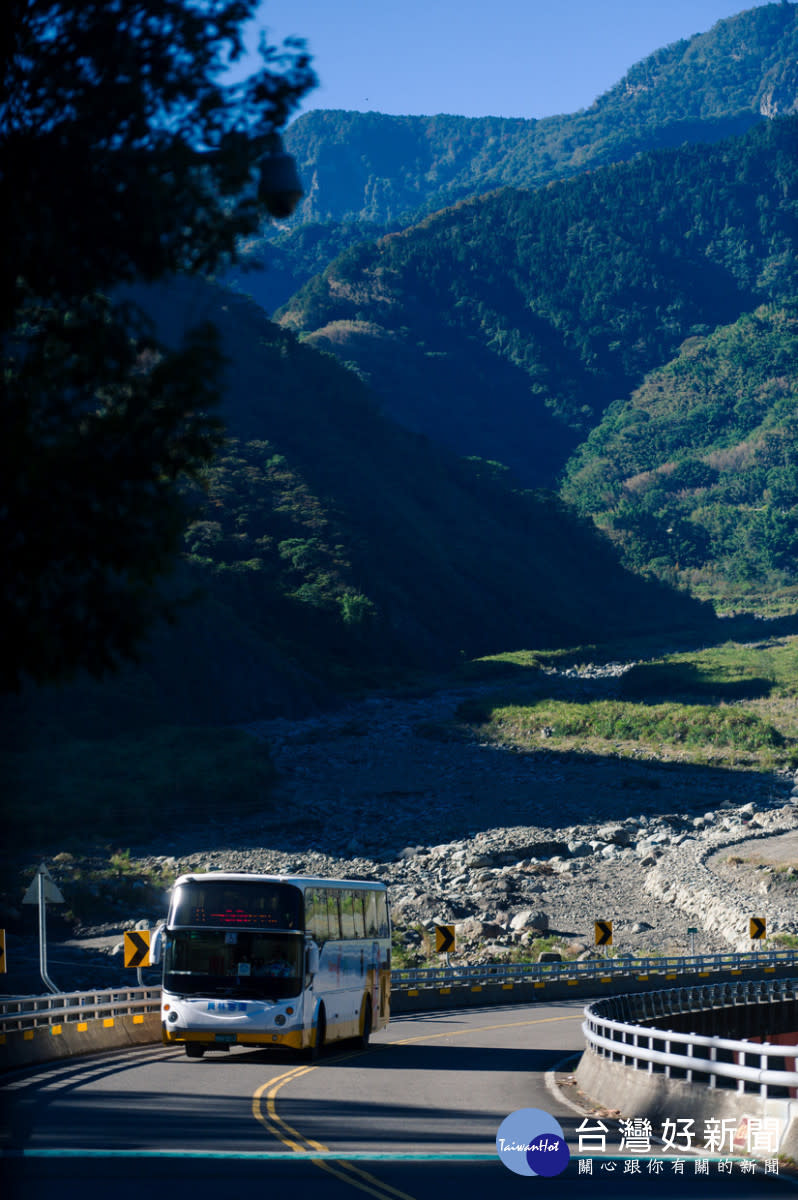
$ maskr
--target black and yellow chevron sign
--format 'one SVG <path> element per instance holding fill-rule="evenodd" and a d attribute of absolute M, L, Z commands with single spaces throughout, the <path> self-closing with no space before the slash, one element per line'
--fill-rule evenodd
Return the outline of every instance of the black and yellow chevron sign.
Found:
<path fill-rule="evenodd" d="M 124 967 L 138 967 L 149 964 L 150 946 L 150 930 L 145 930 L 125 931 L 124 938 Z"/>
<path fill-rule="evenodd" d="M 598 920 L 594 922 L 595 936 L 595 945 L 612 945 L 612 922 Z"/>
<path fill-rule="evenodd" d="M 455 927 L 452 925 L 443 925 L 435 924 L 436 948 L 436 953 L 446 953 L 454 951 L 455 947 Z"/>
<path fill-rule="evenodd" d="M 752 940 L 759 940 L 765 938 L 766 934 L 766 918 L 753 917 L 749 919 L 749 935 Z"/>
<path fill-rule="evenodd" d="M 5 930 L 0 930 L 0 973 L 6 973 L 7 969 L 6 965 L 5 942 Z"/>

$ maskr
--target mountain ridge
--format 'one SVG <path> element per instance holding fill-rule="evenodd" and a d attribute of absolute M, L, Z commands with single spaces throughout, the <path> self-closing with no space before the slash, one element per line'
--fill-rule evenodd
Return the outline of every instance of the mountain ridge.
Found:
<path fill-rule="evenodd" d="M 380 224 L 447 206 L 459 199 L 504 185 L 531 187 L 631 156 L 639 150 L 697 140 L 715 141 L 740 131 L 763 116 L 786 115 L 798 109 L 798 5 L 778 3 L 752 9 L 715 23 L 710 30 L 661 48 L 634 65 L 620 81 L 580 112 L 534 119 L 490 117 L 465 118 L 447 114 L 406 117 L 328 109 L 313 110 L 298 117 L 286 131 L 286 145 L 295 158 L 308 192 L 297 213 L 302 221 L 368 220 Z M 660 142 L 645 143 L 646 131 Z M 426 195 L 421 195 L 421 178 L 427 181 Z"/>
<path fill-rule="evenodd" d="M 296 159 L 307 193 L 291 223 L 268 230 L 246 246 L 247 264 L 229 276 L 240 290 L 249 293 L 271 314 L 310 278 L 351 245 L 412 224 L 436 210 L 504 186 L 535 188 L 658 148 L 674 147 L 686 142 L 714 142 L 742 133 L 761 119 L 798 112 L 798 10 L 794 4 L 770 4 L 718 22 L 708 31 L 653 52 L 584 111 L 535 119 L 490 117 L 466 118 L 443 113 L 426 117 L 320 109 L 301 115 L 286 131 L 286 145 Z"/>
<path fill-rule="evenodd" d="M 673 357 L 684 338 L 730 322 L 763 302 L 795 294 L 798 284 L 794 253 L 794 195 L 798 189 L 798 117 L 758 124 L 741 137 L 714 145 L 655 152 L 534 191 L 505 189 L 432 214 L 416 225 L 375 242 L 353 246 L 304 286 L 276 315 L 277 321 L 361 371 L 394 419 L 464 454 L 476 454 L 503 462 L 526 484 L 552 486 L 565 461 L 612 401 L 628 393 L 645 372 Z"/>

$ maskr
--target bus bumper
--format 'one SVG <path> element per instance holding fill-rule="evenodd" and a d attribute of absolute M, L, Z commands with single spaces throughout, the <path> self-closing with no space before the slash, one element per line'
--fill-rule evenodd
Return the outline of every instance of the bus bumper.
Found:
<path fill-rule="evenodd" d="M 163 1028 L 162 1041 L 168 1045 L 182 1044 L 188 1042 L 196 1042 L 204 1044 L 210 1048 L 216 1045 L 220 1048 L 235 1045 L 266 1046 L 279 1045 L 298 1050 L 302 1048 L 302 1035 L 300 1030 L 280 1032 L 238 1033 L 223 1033 L 174 1031 Z"/>

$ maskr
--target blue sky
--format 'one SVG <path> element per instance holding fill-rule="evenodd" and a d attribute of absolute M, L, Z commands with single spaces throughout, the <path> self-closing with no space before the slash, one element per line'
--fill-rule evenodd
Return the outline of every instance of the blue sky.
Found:
<path fill-rule="evenodd" d="M 271 44 L 293 35 L 305 37 L 321 84 L 305 101 L 304 108 L 339 108 L 399 114 L 451 113 L 469 116 L 492 115 L 530 118 L 570 112 L 586 107 L 621 78 L 633 64 L 664 45 L 709 29 L 716 21 L 761 4 L 750 0 L 550 0 L 263 0 L 259 22 L 267 27 Z"/>

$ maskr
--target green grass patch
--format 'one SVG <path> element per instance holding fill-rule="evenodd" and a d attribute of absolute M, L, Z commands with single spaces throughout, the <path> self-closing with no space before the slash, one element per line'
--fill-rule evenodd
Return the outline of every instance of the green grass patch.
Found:
<path fill-rule="evenodd" d="M 771 948 L 779 950 L 781 949 L 785 950 L 789 949 L 794 950 L 798 950 L 798 936 L 787 933 L 776 933 L 768 937 L 768 942 Z"/>
<path fill-rule="evenodd" d="M 146 909 L 160 909 L 165 914 L 168 901 L 168 891 L 176 877 L 175 867 L 164 862 L 146 865 L 132 857 L 129 849 L 105 850 L 88 855 L 60 851 L 49 864 L 64 898 L 64 907 L 58 909 L 57 916 L 72 925 L 107 920 L 114 917 L 140 918 Z M 20 872 L 18 893 L 31 882 L 31 870 Z"/>
<path fill-rule="evenodd" d="M 677 695 L 700 699 L 711 697 L 730 700 L 750 699 L 773 695 L 798 696 L 798 638 L 793 637 L 743 645 L 732 641 L 703 651 L 671 655 L 656 661 L 636 665 L 623 676 L 621 682 L 622 693 L 632 700 Z"/>
<path fill-rule="evenodd" d="M 457 719 L 467 726 L 479 728 L 479 736 L 504 745 L 598 754 L 625 753 L 646 757 L 686 759 L 695 762 L 759 767 L 767 770 L 798 765 L 798 637 L 788 635 L 745 644 L 731 641 L 717 646 L 661 656 L 631 667 L 619 680 L 619 698 L 579 702 L 552 698 L 553 680 L 543 670 L 522 680 L 515 676 L 489 693 L 466 698 L 457 709 Z M 573 649 L 554 659 L 545 651 L 496 656 L 500 660 L 567 666 L 600 661 L 607 655 L 586 655 L 581 647 L 581 659 Z"/>
<path fill-rule="evenodd" d="M 117 843 L 161 835 L 181 822 L 190 825 L 212 818 L 268 809 L 275 773 L 267 747 L 239 729 L 167 726 L 93 741 L 72 738 L 26 750 L 0 753 L 0 768 L 13 801 L 7 806 L 6 837 L 19 847 L 65 848 L 111 838 Z"/>
<path fill-rule="evenodd" d="M 717 708 L 671 704 L 645 705 L 611 701 L 599 701 L 580 704 L 556 701 L 540 701 L 525 707 L 501 707 L 493 710 L 490 721 L 491 731 L 500 736 L 510 734 L 514 741 L 539 742 L 541 738 L 589 738 L 604 741 L 669 742 L 691 747 L 719 745 L 750 751 L 784 746 L 784 737 L 756 715 L 738 708 L 723 706 Z"/>

